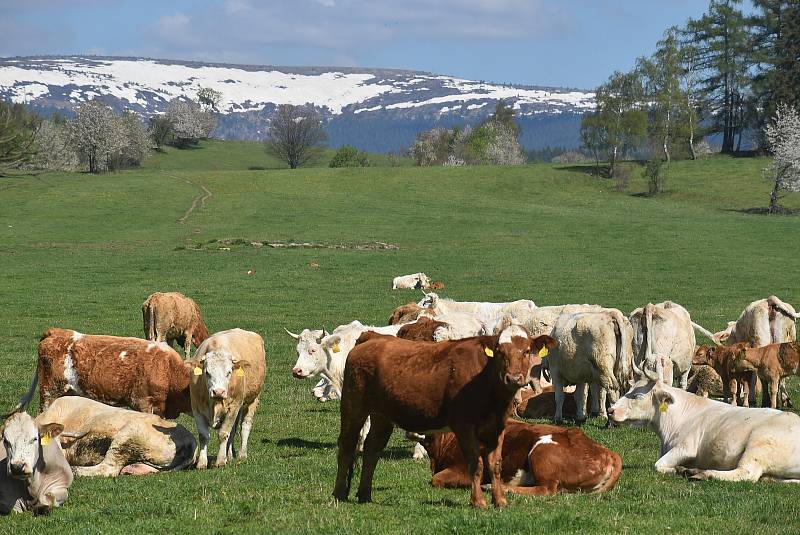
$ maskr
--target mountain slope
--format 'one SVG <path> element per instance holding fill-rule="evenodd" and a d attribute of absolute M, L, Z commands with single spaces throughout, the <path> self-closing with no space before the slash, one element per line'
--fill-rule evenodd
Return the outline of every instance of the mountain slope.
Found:
<path fill-rule="evenodd" d="M 276 105 L 312 103 L 321 110 L 333 146 L 349 143 L 366 150 L 385 151 L 409 145 L 418 131 L 434 127 L 476 123 L 488 116 L 498 100 L 504 100 L 515 108 L 518 121 L 523 129 L 523 144 L 532 148 L 550 145 L 576 146 L 580 115 L 594 106 L 593 93 L 584 91 L 485 83 L 415 71 L 379 69 L 250 66 L 129 58 L 71 57 L 37 57 L 0 59 L 0 97 L 27 104 L 43 112 L 72 109 L 75 105 L 93 98 L 100 98 L 118 109 L 130 108 L 144 115 L 162 113 L 172 98 L 193 97 L 199 87 L 211 87 L 223 93 L 217 136 L 229 139 L 261 139 Z"/>

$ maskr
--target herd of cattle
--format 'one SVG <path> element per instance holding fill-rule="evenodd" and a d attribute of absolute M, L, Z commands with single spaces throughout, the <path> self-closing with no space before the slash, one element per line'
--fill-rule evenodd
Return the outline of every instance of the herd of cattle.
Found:
<path fill-rule="evenodd" d="M 790 403 L 781 383 L 784 377 L 800 373 L 800 346 L 795 341 L 797 312 L 774 295 L 751 303 L 725 330 L 714 334 L 693 322 L 686 309 L 670 301 L 635 309 L 628 317 L 617 309 L 591 305 L 538 306 L 531 300 L 497 303 L 452 301 L 427 292 L 422 300 L 395 308 L 387 326 L 373 327 L 354 321 L 333 329 L 304 329 L 298 334 L 287 331 L 296 341 L 298 358 L 291 372 L 295 378 L 320 377 L 312 392 L 319 401 L 340 399 L 340 425 L 334 498 L 347 500 L 358 450 L 363 455 L 357 500 L 370 502 L 375 466 L 396 425 L 415 443 L 414 458 L 429 457 L 434 487 L 470 487 L 472 506 L 487 507 L 481 486 L 490 482 L 494 506 L 506 505 L 505 491 L 536 496 L 565 492 L 602 492 L 614 487 L 623 469 L 620 456 L 587 437 L 580 429 L 522 422 L 514 417 L 550 417 L 559 425 L 567 413 L 580 425 L 591 412 L 607 416 L 610 423 L 653 427 L 662 442 L 656 470 L 698 479 L 800 482 L 800 416 L 776 408 Z M 49 328 L 40 339 L 36 372 L 30 387 L 3 425 L 0 452 L 0 512 L 25 511 L 46 512 L 65 503 L 74 476 L 110 476 L 207 467 L 210 430 L 215 429 L 220 443 L 215 466 L 247 456 L 247 443 L 267 371 L 263 340 L 258 334 L 236 328 L 210 335 L 195 302 L 179 293 L 154 293 L 141 306 L 146 339 L 84 334 L 72 330 Z M 394 279 L 392 288 L 443 288 L 420 273 Z M 199 440 L 174 420 L 182 413 L 194 416 Z M 40 413 L 32 418 L 25 410 L 39 388 Z M 711 344 L 697 346 L 695 331 L 709 338 Z M 761 387 L 763 409 L 751 408 Z M 184 349 L 184 359 L 171 347 L 175 341 Z M 234 440 L 240 430 L 242 444 L 237 455 Z M 728 403 L 708 399 L 709 395 L 723 397 Z"/>

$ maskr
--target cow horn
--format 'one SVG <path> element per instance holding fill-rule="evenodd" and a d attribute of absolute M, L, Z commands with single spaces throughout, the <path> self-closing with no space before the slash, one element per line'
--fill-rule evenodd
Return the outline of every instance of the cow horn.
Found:
<path fill-rule="evenodd" d="M 632 366 L 634 374 L 640 378 L 645 375 L 643 371 L 638 367 L 634 359 L 633 358 L 632 362 Z"/>
<path fill-rule="evenodd" d="M 295 339 L 299 339 L 300 337 L 300 335 L 296 334 L 293 333 L 284 327 L 285 332 Z"/>

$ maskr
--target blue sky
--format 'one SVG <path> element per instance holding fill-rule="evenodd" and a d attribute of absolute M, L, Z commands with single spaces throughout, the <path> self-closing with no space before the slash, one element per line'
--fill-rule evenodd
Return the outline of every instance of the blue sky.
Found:
<path fill-rule="evenodd" d="M 666 28 L 700 16 L 708 6 L 705 0 L 184 0 L 0 0 L 0 56 L 59 54 L 135 55 L 157 58 L 276 65 L 303 65 L 407 68 L 488 81 L 593 88 L 613 71 L 630 69 L 637 56 L 650 53 Z"/>

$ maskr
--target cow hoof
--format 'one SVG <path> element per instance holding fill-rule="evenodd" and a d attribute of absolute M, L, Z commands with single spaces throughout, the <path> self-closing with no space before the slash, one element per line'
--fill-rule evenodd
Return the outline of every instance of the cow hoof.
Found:
<path fill-rule="evenodd" d="M 199 463 L 199 461 L 196 465 L 196 469 L 201 470 L 207 469 L 207 463 Z"/>
<path fill-rule="evenodd" d="M 579 427 L 583 426 L 586 422 L 587 421 L 586 418 L 581 419 L 577 419 L 577 417 L 574 421 L 575 425 Z"/>
<path fill-rule="evenodd" d="M 471 504 L 474 507 L 480 509 L 488 509 L 487 505 L 486 500 L 482 499 L 478 501 L 472 501 Z"/>
<path fill-rule="evenodd" d="M 223 462 L 218 461 L 214 464 L 216 468 L 220 468 L 224 467 L 227 463 L 227 461 L 221 461 Z"/>
<path fill-rule="evenodd" d="M 357 499 L 359 504 L 367 503 L 371 503 L 372 501 L 371 494 L 367 495 L 357 495 Z"/>
<path fill-rule="evenodd" d="M 703 470 L 695 468 L 688 468 L 681 466 L 675 466 L 675 474 L 683 477 L 695 479 L 700 479 L 697 477 L 701 475 L 705 472 Z"/>
<path fill-rule="evenodd" d="M 556 418 L 553 420 L 555 425 L 563 425 L 564 422 L 563 419 L 559 418 Z"/>
<path fill-rule="evenodd" d="M 504 508 L 508 506 L 508 502 L 507 498 L 503 497 L 499 498 L 501 499 L 497 499 L 493 500 L 493 503 L 494 507 L 499 508 Z"/>

